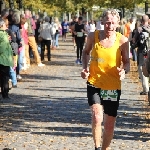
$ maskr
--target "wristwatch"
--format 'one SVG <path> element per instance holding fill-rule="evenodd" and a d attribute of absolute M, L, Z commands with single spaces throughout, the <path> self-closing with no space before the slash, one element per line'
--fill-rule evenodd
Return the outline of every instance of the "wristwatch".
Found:
<path fill-rule="evenodd" d="M 124 70 L 126 75 L 128 73 L 125 68 Z"/>

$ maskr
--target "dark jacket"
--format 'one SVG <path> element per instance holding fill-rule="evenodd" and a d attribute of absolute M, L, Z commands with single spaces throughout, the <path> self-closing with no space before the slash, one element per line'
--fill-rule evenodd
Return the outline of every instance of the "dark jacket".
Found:
<path fill-rule="evenodd" d="M 9 28 L 12 32 L 16 38 L 16 41 L 19 47 L 22 47 L 21 40 L 22 40 L 21 37 L 20 30 L 20 26 L 15 24 L 11 25 L 10 24 Z"/>

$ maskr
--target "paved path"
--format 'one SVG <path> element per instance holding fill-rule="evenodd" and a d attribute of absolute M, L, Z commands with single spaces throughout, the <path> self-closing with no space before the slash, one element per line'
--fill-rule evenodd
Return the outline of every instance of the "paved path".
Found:
<path fill-rule="evenodd" d="M 12 99 L 8 101 L 0 102 L 0 150 L 7 148 L 11 150 L 88 150 L 94 150 L 94 148 L 91 131 L 91 117 L 90 110 L 87 103 L 86 92 L 86 81 L 80 78 L 81 66 L 74 63 L 76 58 L 71 42 L 67 41 L 66 43 L 61 43 L 60 50 L 52 50 L 52 62 L 45 62 L 46 66 L 41 68 L 34 65 L 33 64 L 27 73 L 22 75 L 24 79 L 23 82 L 18 82 L 18 88 L 10 90 L 10 94 Z M 139 96 L 140 88 L 141 85 L 137 79 L 137 75 L 131 72 L 122 84 L 122 93 L 120 106 L 116 126 L 114 138 L 111 144 L 111 150 L 150 150 L 150 133 L 148 130 L 148 122 L 150 125 L 149 115 L 148 117 L 149 111 L 148 104 L 145 96 Z"/>

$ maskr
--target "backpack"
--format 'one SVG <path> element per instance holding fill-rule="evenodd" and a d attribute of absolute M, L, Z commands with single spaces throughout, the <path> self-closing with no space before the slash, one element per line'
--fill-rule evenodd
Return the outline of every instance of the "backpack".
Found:
<path fill-rule="evenodd" d="M 145 77 L 149 77 L 150 73 L 150 51 L 148 51 L 147 54 L 147 56 L 144 60 L 144 64 L 142 66 L 142 70 L 143 74 Z"/>
<path fill-rule="evenodd" d="M 139 34 L 138 41 L 138 45 L 139 49 L 141 49 L 144 56 L 147 56 L 147 53 L 149 49 L 150 44 L 149 46 L 149 34 L 142 26 L 142 30 Z M 150 26 L 148 26 L 149 27 L 150 29 Z"/>
<path fill-rule="evenodd" d="M 10 43 L 13 53 L 14 56 L 18 55 L 18 48 L 19 48 L 17 43 L 12 41 Z"/>
<path fill-rule="evenodd" d="M 14 56 L 18 55 L 18 48 L 19 48 L 17 43 L 16 40 L 16 34 L 15 36 L 11 29 L 6 29 L 8 30 L 5 30 L 11 38 L 10 43 L 13 53 Z"/>

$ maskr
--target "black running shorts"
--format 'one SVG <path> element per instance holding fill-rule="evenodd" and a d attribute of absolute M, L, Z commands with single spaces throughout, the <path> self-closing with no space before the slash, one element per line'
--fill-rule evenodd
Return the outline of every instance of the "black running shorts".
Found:
<path fill-rule="evenodd" d="M 117 90 L 118 95 L 117 100 L 118 101 L 104 100 L 102 99 L 100 95 L 100 90 L 101 90 L 100 88 L 96 88 L 90 84 L 88 82 L 87 87 L 87 92 L 88 102 L 89 106 L 92 106 L 94 104 L 99 104 L 103 105 L 104 113 L 110 116 L 116 117 L 117 115 L 117 111 L 119 106 L 119 102 L 121 93 L 121 90 Z"/>

